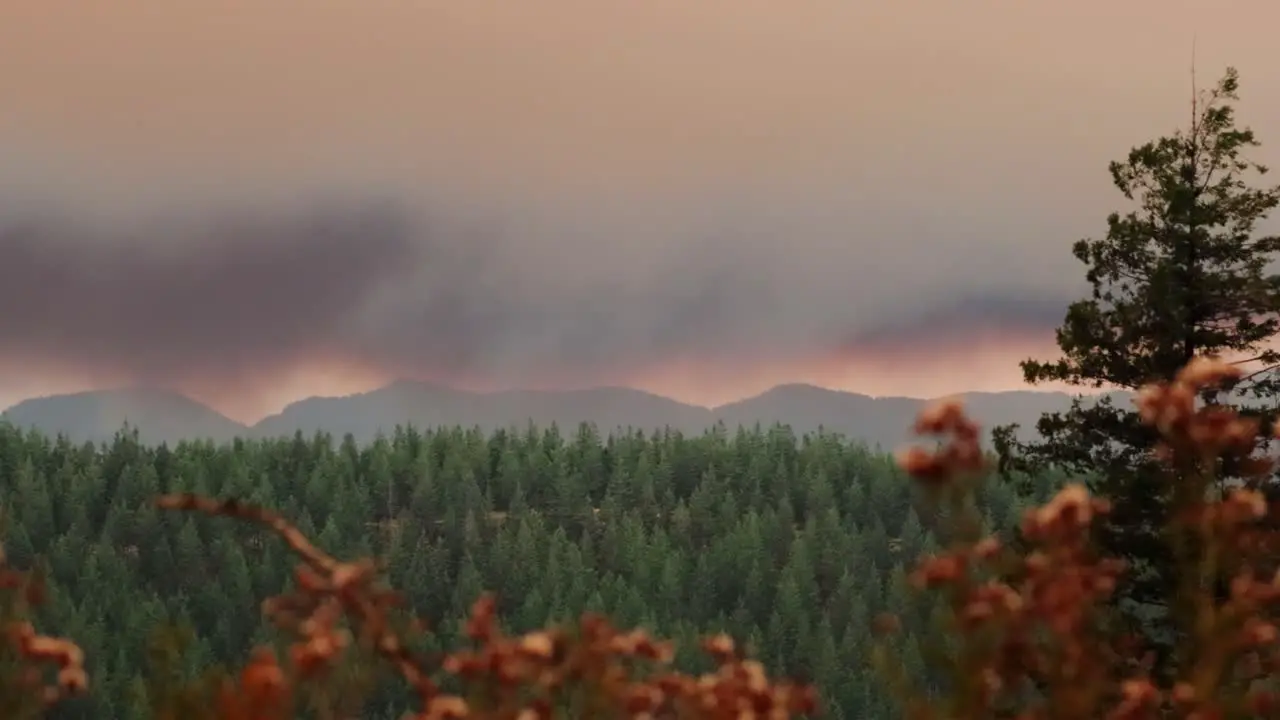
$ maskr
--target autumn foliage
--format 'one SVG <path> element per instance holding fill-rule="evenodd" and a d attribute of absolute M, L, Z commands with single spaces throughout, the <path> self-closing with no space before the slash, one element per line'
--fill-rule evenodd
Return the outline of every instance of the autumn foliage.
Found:
<path fill-rule="evenodd" d="M 968 499 L 987 468 L 978 427 L 955 400 L 938 403 L 921 412 L 914 431 L 942 439 L 936 448 L 912 447 L 898 461 L 951 519 L 942 553 L 921 560 L 911 578 L 918 590 L 946 597 L 945 693 L 935 698 L 916 691 L 893 658 L 892 640 L 902 621 L 892 615 L 877 619 L 882 644 L 873 649 L 874 661 L 901 692 L 905 716 L 920 720 L 1002 717 L 1082 719 L 1280 717 L 1280 699 L 1271 683 L 1280 664 L 1273 610 L 1280 600 L 1280 575 L 1275 572 L 1273 513 L 1257 486 L 1274 471 L 1258 423 L 1206 398 L 1240 377 L 1234 366 L 1206 357 L 1191 362 L 1172 382 L 1145 387 L 1135 399 L 1143 422 L 1157 429 L 1162 439 L 1152 451 L 1166 466 L 1178 503 L 1168 535 L 1181 568 L 1178 598 L 1170 598 L 1181 633 L 1176 676 L 1170 683 L 1152 676 L 1142 640 L 1114 624 L 1109 602 L 1125 569 L 1122 562 L 1097 554 L 1091 534 L 1111 509 L 1105 498 L 1094 497 L 1083 484 L 1068 484 L 1048 504 L 1027 511 L 1016 538 L 986 537 Z M 616 629 L 605 616 L 587 615 L 574 624 L 513 636 L 503 633 L 490 595 L 477 599 L 465 629 L 470 645 L 431 659 L 413 651 L 414 637 L 430 630 L 406 614 L 400 595 L 384 584 L 375 560 L 340 561 L 324 552 L 282 517 L 264 509 L 190 495 L 159 497 L 160 508 L 230 517 L 262 525 L 277 533 L 298 557 L 295 589 L 263 602 L 263 615 L 289 639 L 285 647 L 260 646 L 237 673 L 216 674 L 184 695 L 188 704 L 156 708 L 157 717 L 208 717 L 223 720 L 359 716 L 361 699 L 339 688 L 343 659 L 356 655 L 372 659 L 412 688 L 417 704 L 411 718 L 778 718 L 820 715 L 815 688 L 771 676 L 725 635 L 706 638 L 702 646 L 718 666 L 704 676 L 673 670 L 673 646 L 642 631 Z M 39 600 L 39 583 L 6 566 L 0 572 L 4 634 L 0 716 L 35 717 L 62 699 L 89 688 L 78 647 L 71 641 L 40 635 L 26 620 L 28 608 Z"/>
<path fill-rule="evenodd" d="M 1069 484 L 1048 504 L 1028 511 L 1021 524 L 1021 552 L 1012 552 L 995 539 L 975 536 L 973 523 L 961 522 L 949 552 L 923 560 L 913 577 L 918 587 L 948 594 L 955 647 L 949 696 L 940 703 L 925 703 L 907 693 L 906 710 L 911 718 L 1190 718 L 1271 717 L 1280 714 L 1280 703 L 1268 683 L 1279 659 L 1272 611 L 1280 597 L 1280 576 L 1265 572 L 1274 542 L 1265 522 L 1271 512 L 1256 485 L 1272 471 L 1271 459 L 1254 455 L 1260 440 L 1258 423 L 1221 404 L 1198 401 L 1239 378 L 1236 366 L 1203 357 L 1188 364 L 1171 383 L 1145 386 L 1135 400 L 1143 422 L 1157 428 L 1162 439 L 1152 450 L 1166 466 L 1178 503 L 1168 535 L 1180 564 L 1181 585 L 1174 606 L 1182 639 L 1175 680 L 1169 685 L 1153 678 L 1141 640 L 1109 626 L 1108 602 L 1124 569 L 1122 562 L 1094 553 L 1091 532 L 1111 509 L 1106 499 L 1092 497 L 1084 485 Z M 916 449 L 902 454 L 902 463 L 944 501 L 959 505 L 975 475 L 978 433 L 957 402 L 944 402 L 923 412 L 915 430 L 945 438 L 937 453 Z M 1231 459 L 1239 477 L 1219 477 L 1225 459 Z"/>

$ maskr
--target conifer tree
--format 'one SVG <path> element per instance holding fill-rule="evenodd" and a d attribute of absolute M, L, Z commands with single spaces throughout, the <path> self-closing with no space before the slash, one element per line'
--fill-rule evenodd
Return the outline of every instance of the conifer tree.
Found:
<path fill-rule="evenodd" d="M 1219 399 L 1272 423 L 1280 355 L 1270 342 L 1280 331 L 1280 282 L 1271 265 L 1280 251 L 1280 237 L 1260 237 L 1254 229 L 1280 201 L 1280 187 L 1251 185 L 1267 170 L 1247 157 L 1259 143 L 1250 129 L 1238 127 L 1232 103 L 1237 101 L 1238 75 L 1230 68 L 1210 91 L 1194 93 L 1190 126 L 1133 149 L 1124 161 L 1110 163 L 1111 179 L 1134 209 L 1108 216 L 1106 237 L 1076 241 L 1072 254 L 1085 266 L 1091 295 L 1070 305 L 1056 338 L 1063 356 L 1050 362 L 1027 360 L 1021 366 L 1027 383 L 1059 382 L 1081 387 L 1132 391 L 1152 381 L 1169 381 L 1192 357 L 1208 355 L 1247 364 L 1247 378 Z M 1096 399 L 1077 398 L 1068 412 L 1045 414 L 1037 424 L 1039 439 L 1016 439 L 1014 426 L 996 429 L 995 440 L 1003 471 L 1041 471 L 1054 466 L 1091 481 L 1096 492 L 1112 500 L 1115 509 L 1098 538 L 1104 552 L 1130 561 L 1126 585 L 1120 591 L 1118 607 L 1152 645 L 1165 668 L 1175 639 L 1165 629 L 1170 610 L 1165 601 L 1176 586 L 1174 563 L 1161 535 L 1168 523 L 1165 510 L 1178 478 L 1151 456 L 1156 431 L 1140 423 L 1133 405 L 1113 394 Z M 1218 476 L 1232 474 L 1228 466 Z"/>

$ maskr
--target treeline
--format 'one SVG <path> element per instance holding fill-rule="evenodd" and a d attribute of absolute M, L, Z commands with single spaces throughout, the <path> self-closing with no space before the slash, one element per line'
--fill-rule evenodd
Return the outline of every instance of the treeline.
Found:
<path fill-rule="evenodd" d="M 187 673 L 219 664 L 233 665 L 268 634 L 259 612 L 261 600 L 290 586 L 293 561 L 277 538 L 249 525 L 157 510 L 152 501 L 161 493 L 190 492 L 277 509 L 326 550 L 344 558 L 374 555 L 385 560 L 390 580 L 431 625 L 435 649 L 453 646 L 468 607 L 484 589 L 495 592 L 509 630 L 526 631 L 593 611 L 606 612 L 620 627 L 640 626 L 682 642 L 678 665 L 698 669 L 697 636 L 727 631 L 773 670 L 816 682 L 831 717 L 891 717 L 897 708 L 867 663 L 873 617 L 882 612 L 911 610 L 924 628 L 933 612 L 910 590 L 906 575 L 916 557 L 936 547 L 931 530 L 939 520 L 888 456 L 830 434 L 797 437 L 785 427 L 728 432 L 721 426 L 699 437 L 639 432 L 603 437 L 587 425 L 568 438 L 555 429 L 485 433 L 455 429 L 423 433 L 406 428 L 366 446 L 325 437 L 148 447 L 124 431 L 110 445 L 77 445 L 0 425 L 0 504 L 5 510 L 5 549 L 14 565 L 39 567 L 46 574 L 48 599 L 38 619 L 83 646 L 93 684 L 89 696 L 56 707 L 55 718 L 148 717 L 148 648 L 158 627 L 187 627 L 194 635 L 182 661 Z M 1020 499 L 1004 484 L 988 487 L 977 500 L 990 528 L 1009 528 L 1027 502 L 1043 501 L 1058 482 L 1044 477 L 1030 499 Z M 392 718 L 404 710 L 404 696 L 389 688 L 374 696 L 367 717 Z M 909 635 L 902 639 L 907 667 L 924 677 L 923 646 Z"/>

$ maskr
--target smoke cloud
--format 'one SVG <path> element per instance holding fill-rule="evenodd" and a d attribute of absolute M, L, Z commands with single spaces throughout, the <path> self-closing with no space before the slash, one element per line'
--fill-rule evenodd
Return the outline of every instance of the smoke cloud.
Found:
<path fill-rule="evenodd" d="M 337 365 L 383 378 L 404 377 L 483 386 L 571 386 L 629 382 L 671 362 L 695 362 L 704 373 L 834 358 L 911 353 L 913 347 L 948 347 L 993 328 L 1008 333 L 1043 333 L 1061 318 L 1062 298 L 998 287 L 975 296 L 961 271 L 950 289 L 875 277 L 891 260 L 861 251 L 766 232 L 689 236 L 687 245 L 620 254 L 568 236 L 479 229 L 460 222 L 437 222 L 392 203 L 351 203 L 282 211 L 247 211 L 90 226 L 67 219 L 11 221 L 0 234 L 0 333 L 0 355 L 9 366 L 46 371 L 72 370 L 97 382 L 156 385 L 228 393 L 261 387 L 300 365 Z"/>

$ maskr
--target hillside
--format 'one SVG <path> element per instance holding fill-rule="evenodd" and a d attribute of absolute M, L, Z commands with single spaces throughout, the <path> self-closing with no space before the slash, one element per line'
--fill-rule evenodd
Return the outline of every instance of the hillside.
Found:
<path fill-rule="evenodd" d="M 126 424 L 138 430 L 140 437 L 149 442 L 173 444 L 182 439 L 209 439 L 220 442 L 248 434 L 249 428 L 230 419 L 202 404 L 175 392 L 143 388 L 129 388 L 49 396 L 25 400 L 7 409 L 0 417 L 20 427 L 35 427 L 49 434 L 63 434 L 76 441 L 100 442 L 109 440 Z"/>

